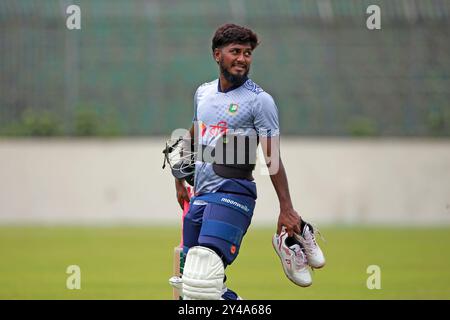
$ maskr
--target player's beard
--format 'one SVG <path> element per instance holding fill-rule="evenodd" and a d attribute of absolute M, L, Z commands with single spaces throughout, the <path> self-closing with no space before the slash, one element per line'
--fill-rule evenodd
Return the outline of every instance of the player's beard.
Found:
<path fill-rule="evenodd" d="M 248 75 L 250 70 L 250 66 L 246 65 L 246 72 L 245 72 L 241 74 L 233 74 L 230 72 L 228 70 L 224 65 L 223 60 L 221 60 L 219 64 L 221 73 L 225 78 L 226 80 L 232 84 L 232 86 L 239 86 L 243 84 L 248 78 Z"/>

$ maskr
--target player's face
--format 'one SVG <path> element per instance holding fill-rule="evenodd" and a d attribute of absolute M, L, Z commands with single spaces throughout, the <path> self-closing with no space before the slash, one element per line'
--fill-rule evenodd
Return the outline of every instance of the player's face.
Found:
<path fill-rule="evenodd" d="M 230 44 L 220 49 L 216 49 L 214 53 L 215 58 L 219 63 L 222 74 L 232 83 L 237 82 L 245 78 L 248 74 L 250 70 L 250 66 L 252 61 L 252 47 L 248 44 Z"/>

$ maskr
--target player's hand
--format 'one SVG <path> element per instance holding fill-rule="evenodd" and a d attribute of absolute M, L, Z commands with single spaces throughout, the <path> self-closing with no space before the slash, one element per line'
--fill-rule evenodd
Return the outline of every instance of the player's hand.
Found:
<path fill-rule="evenodd" d="M 177 200 L 181 208 L 184 209 L 184 203 L 185 201 L 189 202 L 190 200 L 189 193 L 185 185 L 184 184 L 184 180 L 181 180 L 175 179 L 176 192 Z"/>
<path fill-rule="evenodd" d="M 285 227 L 287 232 L 290 237 L 292 237 L 294 233 L 300 234 L 300 227 L 302 219 L 301 218 L 299 214 L 291 207 L 292 208 L 281 208 L 279 217 L 278 219 L 277 232 L 278 236 L 281 233 L 282 227 Z"/>

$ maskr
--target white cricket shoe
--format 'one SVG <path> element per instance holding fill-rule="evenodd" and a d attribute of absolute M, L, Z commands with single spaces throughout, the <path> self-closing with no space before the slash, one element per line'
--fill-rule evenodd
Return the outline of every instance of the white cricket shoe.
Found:
<path fill-rule="evenodd" d="M 288 236 L 287 232 L 283 229 L 280 235 L 276 234 L 273 237 L 272 242 L 273 246 L 281 261 L 283 269 L 287 277 L 294 283 L 302 287 L 307 287 L 312 284 L 312 280 L 311 275 L 309 271 L 306 257 L 300 245 L 296 243 L 288 247 L 285 242 Z"/>
<path fill-rule="evenodd" d="M 322 251 L 318 245 L 316 241 L 313 228 L 310 224 L 305 222 L 301 235 L 295 234 L 295 238 L 300 242 L 303 248 L 306 255 L 307 262 L 311 267 L 316 268 L 322 268 L 325 264 L 325 258 Z"/>
<path fill-rule="evenodd" d="M 243 300 L 237 293 L 232 290 L 228 288 L 224 285 L 222 290 L 222 294 L 220 300 Z"/>

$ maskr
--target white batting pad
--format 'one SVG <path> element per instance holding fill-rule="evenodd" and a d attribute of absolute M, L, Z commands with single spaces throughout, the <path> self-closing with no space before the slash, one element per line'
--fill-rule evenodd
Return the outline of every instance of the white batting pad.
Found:
<path fill-rule="evenodd" d="M 196 246 L 189 249 L 186 259 L 182 278 L 183 280 L 183 300 L 218 300 L 221 298 L 224 276 L 224 266 L 222 261 L 218 255 L 212 250 L 208 248 L 200 246 Z"/>

